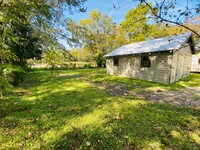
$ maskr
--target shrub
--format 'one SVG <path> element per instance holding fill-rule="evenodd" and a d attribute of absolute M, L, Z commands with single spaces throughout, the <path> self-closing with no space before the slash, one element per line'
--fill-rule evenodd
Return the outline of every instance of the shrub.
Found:
<path fill-rule="evenodd" d="M 89 62 L 89 64 L 85 64 L 84 63 L 83 68 L 92 68 L 92 66 Z"/>
<path fill-rule="evenodd" d="M 0 75 L 0 96 L 2 97 L 4 93 L 5 93 L 11 90 L 12 89 L 12 85 L 11 84 L 7 79 L 5 76 Z"/>
<path fill-rule="evenodd" d="M 25 73 L 25 72 L 22 68 L 18 66 L 14 66 L 10 64 L 2 64 L 4 65 L 0 65 L 0 93 L 2 97 L 2 94 L 8 92 L 12 87 L 12 85 L 16 85 L 20 82 L 22 81 L 23 77 L 23 76 Z"/>

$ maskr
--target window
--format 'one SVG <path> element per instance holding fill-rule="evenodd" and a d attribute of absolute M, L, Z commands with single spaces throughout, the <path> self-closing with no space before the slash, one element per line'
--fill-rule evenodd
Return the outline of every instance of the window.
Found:
<path fill-rule="evenodd" d="M 149 56 L 141 56 L 141 67 L 143 67 L 150 68 L 151 64 L 151 62 L 149 58 Z"/>
<path fill-rule="evenodd" d="M 119 66 L 119 58 L 113 58 L 113 65 L 115 66 Z"/>
<path fill-rule="evenodd" d="M 199 60 L 199 65 L 200 63 L 200 58 Z"/>

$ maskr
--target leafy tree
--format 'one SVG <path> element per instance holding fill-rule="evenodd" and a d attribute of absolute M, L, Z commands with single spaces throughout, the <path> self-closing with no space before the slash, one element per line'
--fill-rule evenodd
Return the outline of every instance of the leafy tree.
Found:
<path fill-rule="evenodd" d="M 149 31 L 150 31 L 152 27 L 148 24 L 148 20 L 147 15 L 149 12 L 149 8 L 142 4 L 137 7 L 137 8 L 129 10 L 125 16 L 126 20 L 122 22 L 121 23 L 122 28 L 125 28 L 127 32 L 129 39 L 129 41 L 134 42 L 142 41 L 146 40 L 146 37 L 148 37 L 150 33 Z"/>
<path fill-rule="evenodd" d="M 151 19 L 151 13 L 149 7 L 143 4 L 139 4 L 137 8 L 129 10 L 126 15 L 125 17 L 126 19 L 125 21 L 121 22 L 121 27 L 125 29 L 127 36 L 128 34 L 129 42 L 134 42 L 143 41 L 147 39 L 148 38 L 155 38 L 162 37 L 167 35 L 166 27 L 163 26 L 163 24 L 150 24 L 150 21 L 152 22 L 153 20 L 149 20 Z"/>
<path fill-rule="evenodd" d="M 45 1 L 47 0 L 10 0 L 8 1 L 0 1 L 0 19 L 1 45 L 6 45 L 18 58 L 20 62 L 24 62 L 23 58 L 24 59 L 32 57 L 38 57 L 40 53 L 37 49 L 41 49 L 41 44 L 44 46 L 53 41 L 57 43 L 57 37 L 63 36 L 67 37 L 65 32 L 61 31 L 63 24 L 66 20 L 63 16 L 66 11 L 72 11 L 74 8 L 78 11 L 84 11 L 83 5 L 84 1 L 78 0 L 59 0 L 57 1 L 51 0 Z M 1 46 L 1 49 L 6 49 L 4 48 Z M 41 40 L 45 37 L 45 39 Z"/>
<path fill-rule="evenodd" d="M 111 21 L 111 18 L 104 14 L 102 14 L 97 10 L 93 10 L 90 14 L 89 18 L 81 20 L 80 20 L 78 24 L 71 20 L 68 25 L 68 29 L 71 31 L 72 35 L 72 42 L 76 45 L 84 47 L 84 48 L 89 50 L 94 57 L 97 63 L 98 67 L 102 67 L 105 61 L 103 57 L 106 53 L 112 50 L 113 50 L 113 48 L 117 46 L 114 39 L 117 35 L 116 28 L 116 24 Z M 124 38 L 123 36 L 120 38 Z"/>
<path fill-rule="evenodd" d="M 66 32 L 63 32 L 62 29 L 63 23 L 67 21 L 66 18 L 62 16 L 68 11 L 70 12 L 74 9 L 81 12 L 85 11 L 83 6 L 84 0 L 0 0 L 0 95 L 4 92 L 9 88 L 11 83 L 15 83 L 19 79 L 21 79 L 21 75 L 23 72 L 20 67 L 12 64 L 17 61 L 20 65 L 24 65 L 26 59 L 35 57 L 39 58 L 43 49 L 48 47 L 48 45 L 56 45 L 57 41 L 57 37 L 66 37 Z"/>
<path fill-rule="evenodd" d="M 158 23 L 150 25 L 152 26 L 149 36 L 149 37 L 154 38 L 158 38 L 165 37 L 169 35 L 168 31 L 168 27 L 167 29 L 166 24 L 162 23 Z"/>
<path fill-rule="evenodd" d="M 64 57 L 63 53 L 55 49 L 51 49 L 53 50 L 48 50 L 44 52 L 44 60 L 51 69 L 52 71 L 52 75 L 55 69 L 60 67 L 63 63 L 65 58 Z"/>
<path fill-rule="evenodd" d="M 16 61 L 18 60 L 19 64 L 22 65 L 26 64 L 26 59 L 33 58 L 40 58 L 42 51 L 42 39 L 40 39 L 31 26 L 31 25 L 15 23 L 12 27 L 14 28 L 13 30 L 15 34 L 16 35 L 11 38 L 7 38 L 5 41 L 5 42 L 10 48 L 12 52 L 16 55 L 18 59 Z"/>

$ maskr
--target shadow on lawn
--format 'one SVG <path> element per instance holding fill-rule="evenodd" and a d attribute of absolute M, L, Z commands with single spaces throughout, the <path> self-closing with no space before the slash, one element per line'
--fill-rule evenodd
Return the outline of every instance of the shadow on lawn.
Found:
<path fill-rule="evenodd" d="M 85 86 L 81 88 L 78 86 L 73 86 L 73 88 L 62 91 L 61 87 L 64 86 L 65 82 L 61 82 L 62 79 L 52 85 L 50 84 L 45 84 L 45 88 L 49 88 L 52 89 L 54 84 L 59 86 L 53 89 L 61 88 L 60 92 L 50 90 L 48 93 L 44 90 L 38 94 L 37 92 L 30 96 L 34 96 L 34 99 L 28 100 L 29 96 L 21 96 L 10 98 L 3 100 L 0 106 L 1 114 L 0 123 L 0 132 L 4 141 L 4 145 L 6 145 L 10 148 L 19 148 L 18 145 L 19 143 L 23 143 L 21 147 L 28 148 L 32 147 L 37 144 L 39 145 L 37 148 L 46 143 L 50 143 L 52 141 L 51 138 L 56 139 L 60 135 L 62 130 L 70 130 L 75 127 L 79 127 L 84 120 L 81 121 L 78 119 L 94 112 L 96 108 L 100 105 L 104 104 L 109 103 L 108 96 L 108 95 L 100 91 L 100 92 L 95 89 Z M 12 141 L 14 141 L 15 145 L 7 144 Z M 80 84 L 83 82 L 79 80 L 75 82 Z M 89 124 L 92 122 L 90 120 L 84 124 Z M 35 140 L 39 142 L 36 144 L 34 142 Z M 92 121 L 96 122 L 95 117 Z M 69 81 L 66 78 L 65 81 Z M 37 83 L 39 88 L 39 84 Z"/>
<path fill-rule="evenodd" d="M 49 77 L 49 72 L 42 71 L 31 74 L 21 87 L 30 90 L 22 96 L 14 96 L 7 99 L 0 105 L 0 109 L 3 114 L 0 119 L 0 127 L 5 148 L 10 149 L 14 148 L 41 149 L 102 149 L 127 149 L 160 148 L 194 149 L 198 149 L 197 142 L 190 137 L 189 133 L 195 133 L 199 126 L 199 110 L 190 109 L 190 108 L 177 107 L 164 104 L 148 103 L 136 100 L 129 100 L 123 97 L 115 96 L 111 97 L 105 92 L 90 86 L 78 77 L 70 78 L 61 78 Z M 136 83 L 131 83 L 132 79 L 125 79 L 122 81 L 120 77 L 114 77 L 111 79 L 106 75 L 89 76 L 90 71 L 83 75 L 92 82 L 102 80 L 109 82 L 122 82 L 132 86 L 134 84 L 140 85 L 143 81 Z M 78 71 L 73 74 L 81 74 L 81 71 Z M 149 86 L 153 85 L 153 83 L 149 83 Z M 35 91 L 35 93 L 28 93 Z"/>
<path fill-rule="evenodd" d="M 191 119 L 191 117 L 199 117 L 199 111 L 186 108 L 180 108 L 167 105 L 157 104 L 140 104 L 136 106 L 125 107 L 118 112 L 119 114 L 118 119 L 114 116 L 105 116 L 106 118 L 110 117 L 107 121 L 99 126 L 97 122 L 93 127 L 88 126 L 80 128 L 74 128 L 71 132 L 62 133 L 62 136 L 53 143 L 49 144 L 55 149 L 147 149 L 151 148 L 153 149 L 166 148 L 189 149 L 198 149 L 198 143 L 197 143 L 189 137 L 188 132 L 191 132 L 198 128 L 197 121 Z"/>

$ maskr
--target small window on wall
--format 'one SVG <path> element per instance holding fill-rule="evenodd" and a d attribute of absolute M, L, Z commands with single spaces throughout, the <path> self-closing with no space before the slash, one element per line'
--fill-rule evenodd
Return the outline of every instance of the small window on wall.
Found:
<path fill-rule="evenodd" d="M 151 64 L 151 62 L 149 58 L 149 56 L 141 56 L 141 67 L 150 68 Z"/>
<path fill-rule="evenodd" d="M 200 63 L 200 58 L 199 60 L 199 65 Z"/>
<path fill-rule="evenodd" d="M 119 66 L 119 58 L 117 57 L 118 58 L 113 58 L 113 65 L 115 66 Z"/>

